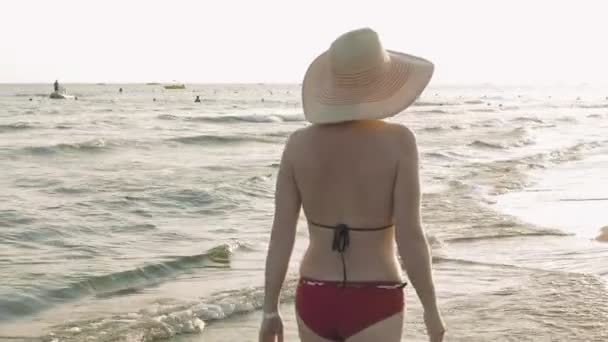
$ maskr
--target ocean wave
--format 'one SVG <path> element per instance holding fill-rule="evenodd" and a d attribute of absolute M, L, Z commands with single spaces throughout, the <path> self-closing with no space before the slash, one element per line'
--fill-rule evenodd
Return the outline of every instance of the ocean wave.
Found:
<path fill-rule="evenodd" d="M 26 147 L 25 150 L 31 154 L 40 155 L 49 155 L 62 152 L 91 152 L 89 153 L 106 151 L 114 147 L 121 146 L 131 143 L 123 140 L 108 140 L 101 138 L 75 143 L 64 143 L 48 146 L 40 146 Z"/>
<path fill-rule="evenodd" d="M 17 225 L 28 225 L 36 221 L 34 218 L 29 217 L 18 211 L 9 209 L 0 209 L 0 227 L 13 227 Z"/>
<path fill-rule="evenodd" d="M 190 121 L 198 122 L 221 123 L 236 123 L 240 122 L 261 123 L 273 123 L 282 121 L 279 118 L 270 116 L 242 115 L 244 116 L 234 115 L 224 115 L 220 116 L 213 116 L 191 117 L 185 118 L 185 120 Z"/>
<path fill-rule="evenodd" d="M 506 147 L 498 143 L 494 143 L 488 142 L 481 140 L 476 140 L 468 144 L 468 146 L 485 149 L 506 149 Z"/>
<path fill-rule="evenodd" d="M 529 129 L 523 126 L 519 126 L 505 132 L 497 132 L 492 134 L 492 140 L 475 140 L 467 145 L 467 146 L 483 149 L 507 149 L 513 147 L 522 147 L 536 144 L 534 136 L 530 136 Z"/>
<path fill-rule="evenodd" d="M 558 121 L 564 122 L 568 122 L 575 123 L 579 121 L 573 116 L 565 116 L 555 119 Z"/>
<path fill-rule="evenodd" d="M 11 132 L 25 130 L 33 129 L 38 128 L 37 126 L 31 123 L 23 122 L 15 122 L 17 123 L 5 124 L 0 125 L 0 133 Z"/>
<path fill-rule="evenodd" d="M 162 198 L 168 199 L 180 204 L 185 204 L 191 207 L 196 207 L 205 206 L 211 204 L 215 202 L 214 196 L 206 191 L 202 191 L 187 189 L 182 190 L 174 191 L 162 194 Z M 133 200 L 133 197 L 126 198 Z"/>
<path fill-rule="evenodd" d="M 462 237 L 456 237 L 444 240 L 445 242 L 452 243 L 469 242 L 473 241 L 488 240 L 505 239 L 527 237 L 533 237 L 556 236 L 568 236 L 572 234 L 570 234 L 555 230 L 540 230 L 535 232 L 533 231 L 519 232 L 515 232 L 503 234 L 493 234 L 472 236 Z"/>
<path fill-rule="evenodd" d="M 440 102 L 429 102 L 421 101 L 417 101 L 413 103 L 412 106 L 420 106 L 418 107 L 427 106 L 437 106 L 441 104 Z"/>
<path fill-rule="evenodd" d="M 580 108 L 593 109 L 597 109 L 608 108 L 608 104 L 605 103 L 601 104 L 581 104 L 575 105 Z"/>
<path fill-rule="evenodd" d="M 187 121 L 195 121 L 217 123 L 236 123 L 240 122 L 253 123 L 267 123 L 290 122 L 301 122 L 305 120 L 303 114 L 271 114 L 267 115 L 255 114 L 248 114 L 246 115 L 230 115 L 212 116 L 190 117 L 186 118 Z"/>
<path fill-rule="evenodd" d="M 471 104 L 473 105 L 486 103 L 484 101 L 480 100 L 468 100 L 463 102 L 466 104 Z"/>
<path fill-rule="evenodd" d="M 56 304 L 89 296 L 100 298 L 104 298 L 140 292 L 147 287 L 154 286 L 173 279 L 178 275 L 198 269 L 213 268 L 229 268 L 231 255 L 243 245 L 237 241 L 229 244 L 223 244 L 215 247 L 202 254 L 185 256 L 178 256 L 168 261 L 152 264 L 148 264 L 134 269 L 86 278 L 62 288 L 47 290 L 40 290 L 38 295 L 25 294 L 20 298 L 0 301 L 0 306 L 4 309 L 0 313 L 0 319 L 6 319 L 39 312 Z"/>
<path fill-rule="evenodd" d="M 236 315 L 255 311 L 262 308 L 264 295 L 264 288 L 260 286 L 251 287 L 224 291 L 213 294 L 199 302 L 165 304 L 161 302 L 153 307 L 119 315 L 90 320 L 76 321 L 59 326 L 53 328 L 51 333 L 40 338 L 41 341 L 49 342 L 53 341 L 72 342 L 81 341 L 85 339 L 92 339 L 96 341 L 118 342 L 137 341 L 155 341 L 166 340 L 179 335 L 200 333 L 204 330 L 206 322 L 210 322 L 227 319 Z M 281 303 L 294 301 L 297 280 L 296 276 L 289 276 L 281 293 Z"/>
<path fill-rule="evenodd" d="M 87 193 L 93 191 L 93 190 L 89 188 L 86 188 L 70 187 L 61 186 L 56 188 L 53 191 L 53 193 L 64 194 L 80 194 Z"/>
<path fill-rule="evenodd" d="M 488 113 L 493 113 L 497 111 L 495 109 L 487 108 L 481 108 L 479 109 L 470 109 L 471 112 Z"/>
<path fill-rule="evenodd" d="M 468 127 L 465 125 L 459 124 L 461 125 L 449 125 L 450 129 L 456 130 L 460 130 L 465 129 Z"/>
<path fill-rule="evenodd" d="M 421 131 L 426 131 L 433 132 L 445 130 L 446 128 L 442 126 L 432 126 L 430 127 L 426 127 L 421 129 Z"/>
<path fill-rule="evenodd" d="M 534 117 L 517 117 L 509 121 L 516 122 L 532 122 L 541 124 L 545 122 L 544 121 L 538 118 Z"/>
<path fill-rule="evenodd" d="M 169 114 L 160 114 L 162 115 L 158 115 L 157 118 L 163 120 L 176 120 L 180 119 L 180 117 L 175 115 Z"/>
<path fill-rule="evenodd" d="M 604 117 L 600 114 L 591 114 L 586 116 L 589 118 L 600 118 Z"/>
<path fill-rule="evenodd" d="M 504 125 L 504 121 L 503 120 L 494 118 L 495 119 L 491 119 L 485 120 L 471 124 L 472 127 L 483 127 L 487 128 L 494 127 L 499 127 Z"/>
<path fill-rule="evenodd" d="M 474 157 L 472 156 L 474 155 L 469 155 L 459 152 L 449 151 L 445 153 L 455 157 L 464 158 L 466 159 Z"/>
<path fill-rule="evenodd" d="M 104 203 L 111 210 L 120 210 L 127 208 L 133 212 L 144 216 L 148 215 L 147 210 L 151 205 L 165 211 L 171 208 L 178 209 L 181 214 L 184 210 L 189 212 L 202 210 L 208 214 L 231 209 L 235 206 L 234 200 L 217 189 L 210 191 L 206 190 L 184 189 L 173 189 L 169 191 L 156 191 L 149 193 L 138 195 L 131 194 L 123 197 L 122 199 Z"/>
<path fill-rule="evenodd" d="M 425 158 L 426 157 L 439 159 L 450 160 L 454 160 L 455 158 L 448 155 L 444 153 L 438 152 L 427 152 L 429 153 L 424 153 Z"/>
<path fill-rule="evenodd" d="M 20 94 L 15 94 L 16 97 L 47 97 L 50 95 L 46 93 L 18 93 Z"/>
<path fill-rule="evenodd" d="M 277 141 L 276 139 L 272 139 L 272 137 L 259 136 L 255 135 L 234 135 L 230 136 L 210 135 L 205 134 L 203 135 L 199 135 L 182 137 L 169 139 L 169 140 L 185 144 L 205 145 L 218 144 L 234 144 L 250 142 L 272 143 Z"/>
<path fill-rule="evenodd" d="M 471 260 L 454 258 L 439 256 L 432 256 L 432 262 L 437 264 L 444 263 L 453 263 L 461 265 L 466 265 L 485 266 L 505 268 L 521 268 L 516 266 L 505 264 L 494 263 L 475 261 Z"/>
<path fill-rule="evenodd" d="M 581 159 L 585 153 L 593 151 L 605 146 L 608 144 L 608 140 L 603 141 L 594 141 L 581 143 L 547 152 L 542 152 L 527 156 L 503 160 L 497 160 L 486 163 L 473 162 L 462 167 L 471 171 L 462 177 L 466 179 L 474 178 L 476 184 L 483 184 L 489 186 L 491 190 L 490 195 L 496 195 L 515 190 L 521 190 L 530 185 L 527 173 L 530 169 L 546 168 L 548 163 L 559 164 L 565 162 Z M 479 146 L 485 146 L 481 141 Z"/>
<path fill-rule="evenodd" d="M 534 139 L 530 138 L 523 138 L 525 139 L 521 139 L 511 144 L 510 146 L 515 147 L 523 147 L 533 145 L 537 144 L 536 143 L 536 141 Z"/>
<path fill-rule="evenodd" d="M 303 122 L 306 120 L 303 113 L 301 114 L 278 114 L 279 117 L 285 122 Z"/>
<path fill-rule="evenodd" d="M 251 177 L 233 184 L 224 184 L 215 189 L 219 191 L 231 201 L 241 202 L 245 200 L 249 200 L 252 198 L 263 198 L 272 199 L 274 195 L 271 174 L 268 175 Z"/>
<path fill-rule="evenodd" d="M 437 132 L 447 130 L 460 130 L 468 128 L 464 125 L 452 125 L 446 126 L 448 125 L 444 126 L 430 126 L 421 128 L 420 131 L 433 132 Z"/>
<path fill-rule="evenodd" d="M 450 113 L 447 111 L 436 109 L 432 109 L 434 110 L 419 110 L 415 111 L 415 113 L 426 114 L 446 114 Z"/>
<path fill-rule="evenodd" d="M 288 130 L 290 131 L 281 131 L 271 132 L 264 134 L 265 136 L 270 137 L 286 138 L 290 136 L 294 131 L 292 130 Z"/>
<path fill-rule="evenodd" d="M 545 160 L 554 163 L 558 163 L 576 160 L 580 159 L 582 154 L 602 147 L 608 145 L 608 139 L 603 141 L 595 141 L 580 143 L 573 145 L 569 147 L 551 151 L 547 153 L 543 153 L 530 157 L 530 159 L 539 160 Z"/>

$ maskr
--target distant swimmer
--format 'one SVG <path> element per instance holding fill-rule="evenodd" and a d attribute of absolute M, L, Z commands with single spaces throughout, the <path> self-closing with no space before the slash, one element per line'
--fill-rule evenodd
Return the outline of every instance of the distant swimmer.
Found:
<path fill-rule="evenodd" d="M 201 101 L 200 97 L 201 96 L 197 95 L 195 100 L 193 101 L 196 103 L 200 103 Z"/>
<path fill-rule="evenodd" d="M 29 98 L 29 101 L 32 101 L 32 98 Z"/>
<path fill-rule="evenodd" d="M 123 93 L 123 88 L 121 88 L 123 87 L 119 88 L 119 93 Z"/>
<path fill-rule="evenodd" d="M 156 102 L 156 98 L 153 98 L 153 101 Z"/>
<path fill-rule="evenodd" d="M 261 102 L 265 102 L 264 98 L 261 98 Z"/>
<path fill-rule="evenodd" d="M 59 91 L 59 85 L 58 80 L 55 80 L 54 85 L 54 91 L 57 92 Z"/>

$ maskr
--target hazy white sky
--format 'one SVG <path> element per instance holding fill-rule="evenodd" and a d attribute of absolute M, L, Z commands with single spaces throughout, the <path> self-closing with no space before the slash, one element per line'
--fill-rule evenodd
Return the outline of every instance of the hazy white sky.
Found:
<path fill-rule="evenodd" d="M 57 78 L 65 82 L 144 82 L 177 80 L 183 82 L 300 82 L 308 64 L 315 56 L 327 48 L 333 39 L 347 30 L 368 26 L 379 32 L 385 47 L 426 57 L 436 64 L 435 83 L 515 83 L 584 82 L 608 84 L 608 1 L 598 0 L 393 0 L 358 1 L 354 0 L 164 0 L 4 0 L 0 10 L 0 82 L 49 82 Z"/>

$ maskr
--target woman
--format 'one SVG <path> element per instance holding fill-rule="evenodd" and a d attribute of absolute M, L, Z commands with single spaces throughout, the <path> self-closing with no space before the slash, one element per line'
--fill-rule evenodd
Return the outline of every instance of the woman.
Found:
<path fill-rule="evenodd" d="M 401 53 L 384 50 L 376 33 L 369 29 L 361 29 L 343 34 L 309 66 L 303 84 L 303 106 L 306 119 L 314 124 L 291 134 L 284 150 L 278 175 L 275 202 L 276 207 L 266 265 L 264 313 L 260 334 L 260 342 L 283 341 L 283 325 L 278 309 L 278 300 L 292 251 L 301 205 L 308 220 L 310 241 L 300 267 L 300 279 L 296 295 L 296 309 L 301 340 L 307 342 L 345 341 L 352 342 L 377 341 L 401 341 L 404 303 L 401 268 L 396 256 L 398 251 L 424 308 L 424 318 L 431 341 L 442 341 L 445 329 L 436 301 L 431 271 L 429 249 L 420 220 L 420 196 L 417 147 L 414 134 L 405 126 L 380 121 L 404 110 L 420 95 L 432 76 L 434 66 L 426 60 Z"/>

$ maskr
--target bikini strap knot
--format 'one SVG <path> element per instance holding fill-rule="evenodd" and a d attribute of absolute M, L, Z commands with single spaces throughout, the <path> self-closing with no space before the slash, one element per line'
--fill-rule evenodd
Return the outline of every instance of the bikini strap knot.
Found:
<path fill-rule="evenodd" d="M 348 225 L 344 224 L 338 224 L 334 230 L 334 236 L 332 244 L 332 250 L 337 251 L 340 253 L 344 253 L 350 243 L 349 229 Z"/>

